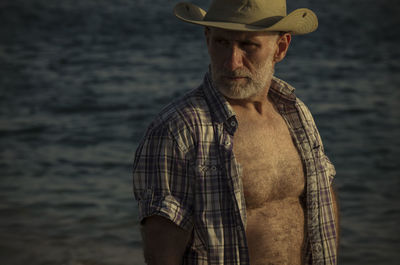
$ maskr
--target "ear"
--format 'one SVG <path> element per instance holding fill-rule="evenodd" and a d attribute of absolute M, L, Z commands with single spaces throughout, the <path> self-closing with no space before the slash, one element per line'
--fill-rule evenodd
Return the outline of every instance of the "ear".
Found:
<path fill-rule="evenodd" d="M 282 61 L 286 55 L 288 49 L 291 41 L 291 34 L 289 33 L 284 33 L 283 35 L 279 36 L 279 38 L 277 42 L 277 48 L 274 57 L 274 62 L 276 63 Z"/>

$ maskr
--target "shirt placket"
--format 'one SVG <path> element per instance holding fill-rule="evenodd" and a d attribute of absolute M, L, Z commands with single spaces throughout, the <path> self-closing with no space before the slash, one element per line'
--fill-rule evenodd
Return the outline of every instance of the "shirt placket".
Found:
<path fill-rule="evenodd" d="M 312 150 L 313 149 L 311 141 L 307 138 L 308 133 L 305 131 L 305 127 L 302 123 L 297 108 L 296 111 L 287 111 L 282 103 L 279 108 L 282 116 L 286 122 L 294 139 L 304 165 L 305 165 L 306 181 L 307 207 L 307 228 L 308 238 L 312 253 L 313 265 L 323 265 L 323 251 L 322 247 L 319 223 L 319 198 L 317 176 L 317 172 Z M 295 124 L 299 125 L 301 126 L 295 126 Z"/>
<path fill-rule="evenodd" d="M 243 265 L 249 265 L 248 249 L 245 231 L 246 218 L 243 188 L 241 181 L 241 170 L 235 159 L 233 151 L 233 134 L 238 125 L 236 118 L 232 117 L 223 126 L 219 128 L 220 132 L 222 133 L 221 142 L 219 143 L 222 156 L 222 161 L 224 161 L 225 167 L 226 178 L 234 205 L 234 214 L 235 220 L 232 220 L 235 224 L 239 257 L 238 264 Z"/>

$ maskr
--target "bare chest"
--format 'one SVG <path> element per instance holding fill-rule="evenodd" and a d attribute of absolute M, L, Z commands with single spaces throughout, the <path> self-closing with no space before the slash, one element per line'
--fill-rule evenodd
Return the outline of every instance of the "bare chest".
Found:
<path fill-rule="evenodd" d="M 257 208 L 268 202 L 276 200 L 281 200 L 290 197 L 298 197 L 303 194 L 305 182 L 303 168 L 300 156 L 294 144 L 287 126 L 283 118 L 279 116 L 269 122 L 255 122 L 239 120 L 239 126 L 234 138 L 234 151 L 235 157 L 242 168 L 242 180 L 247 209 Z"/>

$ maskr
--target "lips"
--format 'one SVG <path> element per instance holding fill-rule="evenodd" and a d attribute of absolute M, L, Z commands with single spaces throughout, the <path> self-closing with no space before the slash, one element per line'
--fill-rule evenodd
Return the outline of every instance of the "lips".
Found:
<path fill-rule="evenodd" d="M 246 78 L 248 77 L 240 76 L 222 76 L 223 78 L 231 80 L 241 80 Z"/>

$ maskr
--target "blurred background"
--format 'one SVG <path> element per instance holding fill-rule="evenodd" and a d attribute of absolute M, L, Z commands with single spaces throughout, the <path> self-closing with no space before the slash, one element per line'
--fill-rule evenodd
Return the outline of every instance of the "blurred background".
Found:
<path fill-rule="evenodd" d="M 0 265 L 143 265 L 136 204 L 133 198 L 131 183 L 131 167 L 135 149 L 147 125 L 165 104 L 200 84 L 208 65 L 208 61 L 202 28 L 179 22 L 172 14 L 172 8 L 179 1 L 164 0 L 0 0 Z M 288 12 L 300 7 L 307 7 L 318 13 L 320 25 L 318 31 L 306 36 L 295 36 L 286 59 L 277 66 L 276 75 L 297 87 L 296 93 L 311 109 L 321 133 L 327 153 L 336 167 L 341 210 L 341 245 L 339 262 L 346 265 L 398 264 L 400 259 L 399 227 L 400 127 L 399 25 L 400 3 L 394 0 L 288 0 Z M 207 10 L 211 0 L 192 1 Z"/>

